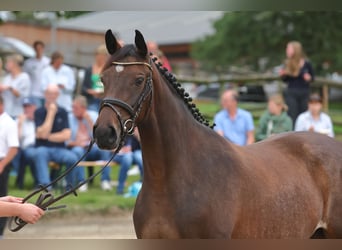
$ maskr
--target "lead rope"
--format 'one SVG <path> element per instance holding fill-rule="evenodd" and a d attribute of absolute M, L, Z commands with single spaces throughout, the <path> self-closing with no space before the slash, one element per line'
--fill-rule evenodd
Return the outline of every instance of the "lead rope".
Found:
<path fill-rule="evenodd" d="M 115 151 L 111 157 L 107 162 L 101 169 L 91 176 L 77 185 L 68 190 L 59 196 L 55 197 L 53 195 L 47 188 L 51 186 L 59 181 L 74 169 L 86 156 L 89 152 L 95 142 L 92 140 L 88 147 L 88 148 L 84 155 L 71 167 L 65 171 L 57 178 L 46 186 L 42 186 L 28 195 L 23 199 L 22 203 L 26 202 L 33 197 L 39 194 L 39 195 L 35 203 L 35 205 L 42 209 L 42 210 L 47 211 L 58 209 L 67 207 L 65 205 L 61 205 L 53 207 L 49 207 L 53 204 L 72 194 L 78 196 L 76 191 L 78 188 L 92 180 L 101 173 L 105 169 L 120 150 L 124 144 L 125 135 L 123 136 L 118 147 Z M 8 225 L 9 230 L 13 232 L 17 232 L 28 223 L 17 216 L 10 218 Z"/>

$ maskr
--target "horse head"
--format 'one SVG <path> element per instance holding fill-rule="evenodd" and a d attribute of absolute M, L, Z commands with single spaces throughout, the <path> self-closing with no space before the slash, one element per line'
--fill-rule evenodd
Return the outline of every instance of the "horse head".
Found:
<path fill-rule="evenodd" d="M 101 80 L 104 86 L 104 96 L 100 106 L 99 115 L 94 127 L 93 132 L 94 138 L 98 146 L 103 149 L 114 149 L 122 145 L 125 136 L 132 133 L 136 124 L 146 112 L 149 106 L 147 100 L 151 100 L 152 84 L 152 67 L 146 44 L 143 36 L 137 29 L 135 32 L 135 44 L 121 46 L 113 34 L 111 30 L 107 30 L 105 37 L 106 47 L 111 56 L 104 67 L 101 74 Z"/>

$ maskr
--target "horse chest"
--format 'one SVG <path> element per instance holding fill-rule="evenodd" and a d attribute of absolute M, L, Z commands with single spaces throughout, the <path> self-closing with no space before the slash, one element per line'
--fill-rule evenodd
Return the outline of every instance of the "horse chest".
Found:
<path fill-rule="evenodd" d="M 165 198 L 157 197 L 155 199 L 151 199 L 145 200 L 138 198 L 136 204 L 133 217 L 135 229 L 138 238 L 178 238 L 180 237 L 173 214 L 173 210 L 170 206 L 168 201 Z"/>
<path fill-rule="evenodd" d="M 135 209 L 133 218 L 134 220 L 135 230 L 138 238 L 202 238 L 217 237 L 226 238 L 231 230 L 232 226 L 227 223 L 228 218 L 219 221 L 217 218 L 219 213 L 212 213 L 208 210 L 209 204 L 203 204 L 199 202 L 195 202 L 190 200 L 185 200 L 171 201 L 167 198 L 167 195 L 159 196 L 154 196 L 149 193 L 149 196 L 144 198 L 138 198 Z M 214 233 L 208 232 L 209 229 L 213 229 Z"/>

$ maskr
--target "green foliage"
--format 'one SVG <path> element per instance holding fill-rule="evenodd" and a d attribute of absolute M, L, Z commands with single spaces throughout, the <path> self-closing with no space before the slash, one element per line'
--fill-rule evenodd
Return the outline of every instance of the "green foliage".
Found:
<path fill-rule="evenodd" d="M 92 11 L 56 11 L 56 15 L 63 18 L 68 19 L 80 16 L 91 12 Z"/>
<path fill-rule="evenodd" d="M 254 70 L 263 70 L 258 62 L 261 58 L 266 60 L 266 69 L 279 65 L 283 62 L 285 55 L 285 48 L 288 41 L 297 40 L 301 42 L 307 55 L 312 62 L 317 73 L 323 74 L 327 71 L 332 72 L 342 68 L 342 34 L 340 31 L 342 28 L 342 12 L 338 11 L 324 12 L 325 11 L 313 12 L 304 12 L 300 11 L 294 12 L 280 11 L 282 12 L 266 11 L 263 12 L 228 12 L 220 19 L 216 21 L 213 25 L 216 32 L 212 35 L 207 36 L 193 44 L 192 55 L 195 59 L 199 60 L 208 69 L 223 70 L 227 71 L 230 65 L 241 66 L 248 66 Z M 329 64 L 329 68 L 325 67 Z"/>

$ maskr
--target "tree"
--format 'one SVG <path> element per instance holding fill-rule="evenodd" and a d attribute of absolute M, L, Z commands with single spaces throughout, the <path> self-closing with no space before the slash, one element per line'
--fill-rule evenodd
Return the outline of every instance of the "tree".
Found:
<path fill-rule="evenodd" d="M 276 12 L 267 11 L 263 12 L 231 12 L 227 13 L 213 24 L 216 32 L 212 35 L 207 36 L 193 44 L 192 56 L 199 61 L 209 69 L 223 70 L 227 71 L 230 65 L 241 66 L 247 66 L 252 69 L 260 71 L 264 69 L 260 63 L 262 58 L 265 63 L 265 68 L 269 69 L 282 63 L 284 59 L 286 43 L 292 40 L 297 40 L 301 42 L 309 58 L 312 62 L 317 73 L 322 74 L 326 72 L 331 72 L 342 69 L 342 43 L 340 42 L 342 37 L 342 12 L 337 11 L 327 12 Z"/>

